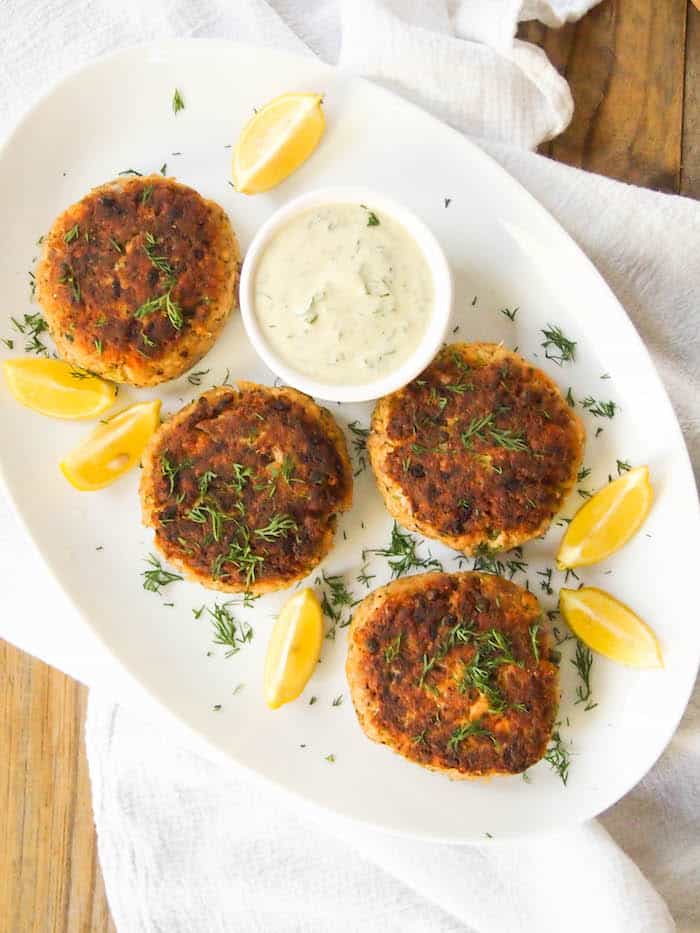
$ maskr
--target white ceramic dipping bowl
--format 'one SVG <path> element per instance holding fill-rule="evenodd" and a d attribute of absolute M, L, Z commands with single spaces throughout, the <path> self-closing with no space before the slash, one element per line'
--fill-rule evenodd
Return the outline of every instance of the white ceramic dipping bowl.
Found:
<path fill-rule="evenodd" d="M 244 326 L 254 348 L 269 368 L 286 383 L 310 395 L 321 399 L 342 402 L 358 402 L 376 399 L 400 388 L 416 377 L 432 360 L 443 342 L 450 318 L 453 291 L 451 274 L 446 257 L 436 238 L 423 222 L 403 206 L 371 190 L 353 187 L 329 187 L 310 192 L 292 200 L 276 211 L 259 229 L 244 258 L 240 283 L 240 306 Z M 280 358 L 267 341 L 256 313 L 254 289 L 257 265 L 267 245 L 277 232 L 299 213 L 322 205 L 336 203 L 360 204 L 380 214 L 388 215 L 403 226 L 422 252 L 432 275 L 434 296 L 432 313 L 422 339 L 412 355 L 394 370 L 373 381 L 359 384 L 347 383 L 332 384 L 314 379 L 290 366 Z"/>

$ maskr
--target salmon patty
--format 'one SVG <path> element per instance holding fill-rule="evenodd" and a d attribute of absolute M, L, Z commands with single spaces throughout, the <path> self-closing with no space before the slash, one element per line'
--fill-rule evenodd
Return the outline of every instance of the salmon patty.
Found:
<path fill-rule="evenodd" d="M 544 757 L 552 732 L 558 703 L 558 667 L 550 659 L 552 644 L 537 600 L 530 592 L 496 575 L 467 572 L 422 574 L 395 581 L 370 593 L 356 608 L 350 627 L 346 672 L 357 717 L 366 735 L 418 764 L 457 779 L 522 772 Z"/>
<path fill-rule="evenodd" d="M 467 554 L 512 548 L 544 533 L 576 481 L 583 454 L 585 438 L 582 424 L 548 375 L 498 344 L 452 344 L 444 348 L 428 368 L 407 386 L 377 401 L 367 446 L 374 474 L 389 513 L 401 524 Z"/>
<path fill-rule="evenodd" d="M 343 434 L 328 411 L 318 406 L 311 398 L 291 388 L 273 388 L 240 381 L 237 388 L 224 387 L 209 390 L 161 426 L 145 450 L 140 490 L 144 524 L 155 529 L 155 544 L 167 561 L 204 586 L 228 592 L 261 593 L 284 588 L 305 577 L 326 556 L 333 542 L 337 514 L 350 508 L 352 500 L 352 470 Z"/>
<path fill-rule="evenodd" d="M 37 270 L 37 295 L 61 358 L 113 381 L 145 387 L 178 377 L 211 349 L 233 307 L 240 264 L 239 246 L 226 214 L 220 206 L 170 178 L 156 175 L 117 180 L 100 186 L 60 215 L 45 238 L 43 254 Z"/>

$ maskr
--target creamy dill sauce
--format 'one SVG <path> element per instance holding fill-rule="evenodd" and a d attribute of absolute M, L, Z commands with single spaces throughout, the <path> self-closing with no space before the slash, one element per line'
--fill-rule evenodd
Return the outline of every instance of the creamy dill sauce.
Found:
<path fill-rule="evenodd" d="M 261 254 L 254 281 L 254 308 L 267 343 L 287 365 L 317 380 L 331 384 L 364 384 L 394 371 L 413 354 L 424 335 L 433 308 L 434 296 L 432 273 L 419 246 L 402 225 L 389 216 L 355 204 L 337 203 L 310 209 L 299 214 L 273 236 Z"/>

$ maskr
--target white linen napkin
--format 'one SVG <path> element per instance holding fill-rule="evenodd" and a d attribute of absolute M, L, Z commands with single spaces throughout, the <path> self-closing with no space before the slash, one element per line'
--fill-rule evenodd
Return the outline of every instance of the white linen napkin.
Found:
<path fill-rule="evenodd" d="M 189 751 L 172 732 L 92 692 L 87 735 L 100 854 L 110 906 L 120 933 L 232 931 L 474 930 L 480 933 L 541 930 L 666 931 L 675 928 L 663 896 L 682 931 L 699 930 L 698 869 L 700 862 L 700 702 L 696 696 L 667 752 L 648 777 L 598 823 L 537 841 L 474 847 L 438 846 L 395 838 L 350 826 L 283 797 L 236 768 L 217 765 Z M 655 194 L 568 169 L 503 143 L 530 146 L 563 130 L 573 111 L 569 89 L 539 50 L 513 39 L 518 18 L 535 15 L 554 26 L 584 13 L 595 0 L 277 0 L 124 2 L 115 7 L 103 0 L 8 0 L 0 6 L 0 132 L 5 132 L 21 110 L 67 68 L 119 46 L 177 35 L 228 37 L 320 56 L 391 86 L 468 133 L 493 141 L 486 147 L 551 210 L 594 260 L 622 301 L 651 349 L 682 421 L 696 469 L 700 466 L 700 324 L 693 287 L 700 278 L 700 207 L 684 199 Z M 6 510 L 0 512 L 0 559 L 7 575 L 0 634 L 95 685 L 109 662 L 74 626 L 69 609 L 49 586 L 37 583 L 36 559 Z M 35 615 L 28 627 L 22 598 L 30 584 Z"/>

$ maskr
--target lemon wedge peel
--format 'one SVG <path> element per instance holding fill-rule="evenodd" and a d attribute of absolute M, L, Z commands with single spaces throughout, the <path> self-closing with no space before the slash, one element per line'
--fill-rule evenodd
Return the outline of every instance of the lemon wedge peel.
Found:
<path fill-rule="evenodd" d="M 601 489 L 580 508 L 569 525 L 562 539 L 556 559 L 558 569 L 563 570 L 594 564 L 603 560 L 624 546 L 640 528 L 649 513 L 653 499 L 653 490 L 649 477 L 648 467 L 642 466 L 631 470 Z"/>
<path fill-rule="evenodd" d="M 323 638 L 323 613 L 317 597 L 311 589 L 304 589 L 291 596 L 284 605 L 269 637 L 264 668 L 264 694 L 266 703 L 272 710 L 296 699 L 302 692 L 314 671 L 320 655 Z"/>
<path fill-rule="evenodd" d="M 98 427 L 61 461 L 60 468 L 69 483 L 80 491 L 96 491 L 109 485 L 128 471 L 139 461 L 146 445 L 160 422 L 160 399 L 148 402 L 140 402 L 125 409 Z"/>
<path fill-rule="evenodd" d="M 15 399 L 22 405 L 46 416 L 67 420 L 83 420 L 99 416 L 112 406 L 117 394 L 117 386 L 61 360 L 26 358 L 16 358 L 3 361 L 2 367 L 10 391 Z"/>
<path fill-rule="evenodd" d="M 559 607 L 565 621 L 577 637 L 594 651 L 614 661 L 638 668 L 663 668 L 664 664 L 658 640 L 652 629 L 627 606 L 604 591 L 594 587 L 583 587 L 577 590 L 561 589 L 559 596 Z"/>
<path fill-rule="evenodd" d="M 279 96 L 268 103 L 255 114 L 242 130 L 233 155 L 233 179 L 235 187 L 240 193 L 252 195 L 265 192 L 275 187 L 292 174 L 316 149 L 325 130 L 325 120 L 322 108 L 322 96 L 317 94 L 293 93 Z"/>

